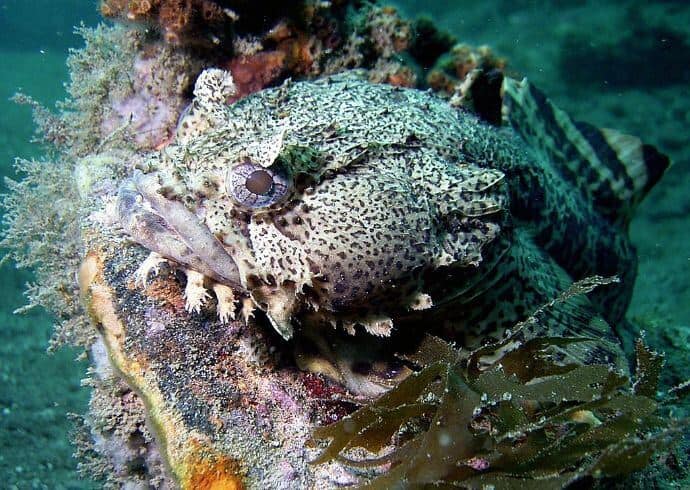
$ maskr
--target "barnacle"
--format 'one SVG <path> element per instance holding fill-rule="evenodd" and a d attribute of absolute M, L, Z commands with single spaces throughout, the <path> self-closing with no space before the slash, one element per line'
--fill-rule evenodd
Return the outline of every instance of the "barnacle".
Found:
<path fill-rule="evenodd" d="M 414 353 L 401 356 L 421 368 L 382 397 L 333 424 L 315 429 L 311 443 L 315 445 L 326 443 L 314 464 L 335 460 L 370 472 L 361 488 L 384 489 L 403 483 L 412 488 L 431 485 L 471 488 L 560 488 L 587 477 L 597 478 L 627 474 L 645 467 L 653 456 L 672 445 L 688 425 L 688 421 L 662 417 L 664 403 L 656 400 L 662 357 L 646 347 L 642 339 L 637 342 L 636 382 L 631 385 L 627 377 L 603 365 L 558 365 L 549 355 L 550 348 L 583 340 L 557 337 L 521 341 L 521 330 L 526 323 L 539 321 L 538 312 L 501 341 L 467 353 L 436 337 L 427 336 Z M 556 301 L 564 301 L 601 283 L 597 280 L 576 284 Z M 686 391 L 679 387 L 673 394 L 681 395 Z"/>

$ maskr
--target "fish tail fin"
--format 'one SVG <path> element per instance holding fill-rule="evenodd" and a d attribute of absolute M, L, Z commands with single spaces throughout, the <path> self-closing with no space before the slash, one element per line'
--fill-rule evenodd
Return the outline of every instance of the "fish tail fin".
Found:
<path fill-rule="evenodd" d="M 601 129 L 587 123 L 575 121 L 564 111 L 555 106 L 548 98 L 525 79 L 521 81 L 505 78 L 503 84 L 503 114 L 505 119 L 528 144 L 541 156 L 552 162 L 565 178 L 572 182 L 591 199 L 595 207 L 613 223 L 627 225 L 637 205 L 661 177 L 670 164 L 669 158 L 650 145 L 644 144 L 639 138 L 609 129 Z"/>

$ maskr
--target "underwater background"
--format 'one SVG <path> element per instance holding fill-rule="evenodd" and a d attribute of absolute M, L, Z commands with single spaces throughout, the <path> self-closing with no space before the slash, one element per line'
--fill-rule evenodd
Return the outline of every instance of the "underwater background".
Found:
<path fill-rule="evenodd" d="M 628 316 L 645 328 L 649 345 L 668 352 L 668 382 L 688 377 L 690 326 L 690 151 L 688 140 L 690 121 L 690 4 L 687 0 L 601 2 L 580 0 L 535 1 L 529 0 L 497 0 L 482 2 L 429 0 L 422 2 L 403 0 L 385 3 L 397 5 L 406 18 L 426 14 L 461 41 L 477 45 L 486 44 L 507 60 L 510 72 L 528 77 L 573 117 L 640 136 L 669 155 L 675 164 L 645 200 L 632 223 L 631 236 L 638 249 L 640 263 L 634 298 Z M 0 297 L 0 488 L 93 488 L 97 487 L 78 478 L 69 440 L 70 422 L 68 413 L 85 413 L 89 393 L 79 385 L 87 364 L 76 360 L 80 353 L 64 347 L 49 355 L 45 353 L 51 334 L 51 319 L 41 310 L 32 310 L 18 316 L 11 313 L 26 302 L 21 292 L 31 277 L 29 272 L 16 270 L 10 262 L 2 267 L 2 293 Z M 82 22 L 90 27 L 100 21 L 96 1 L 78 0 L 0 0 L 0 59 L 4 68 L 0 80 L 0 163 L 3 175 L 13 176 L 12 159 L 38 157 L 43 150 L 31 142 L 33 127 L 29 108 L 8 101 L 17 90 L 26 93 L 49 107 L 65 96 L 63 84 L 69 78 L 65 64 L 68 48 L 82 46 L 72 27 Z"/>

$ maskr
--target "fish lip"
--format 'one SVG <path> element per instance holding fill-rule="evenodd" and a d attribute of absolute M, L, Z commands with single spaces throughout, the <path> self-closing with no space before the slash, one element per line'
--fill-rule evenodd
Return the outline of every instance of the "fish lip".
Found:
<path fill-rule="evenodd" d="M 145 247 L 177 262 L 190 267 L 218 282 L 244 292 L 246 288 L 242 285 L 239 269 L 234 259 L 230 256 L 221 243 L 199 219 L 180 202 L 166 199 L 158 192 L 159 186 L 152 175 L 145 175 L 137 169 L 131 179 L 127 179 L 120 187 L 118 192 L 117 211 L 120 223 L 131 238 Z M 152 210 L 144 208 L 144 202 L 148 203 Z"/>

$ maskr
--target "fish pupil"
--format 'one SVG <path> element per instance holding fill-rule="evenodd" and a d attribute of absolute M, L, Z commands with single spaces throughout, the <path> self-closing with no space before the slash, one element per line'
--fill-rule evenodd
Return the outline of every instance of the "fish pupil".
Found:
<path fill-rule="evenodd" d="M 256 170 L 249 175 L 246 180 L 245 185 L 247 189 L 254 194 L 261 195 L 266 195 L 273 189 L 273 178 L 271 174 L 265 170 L 261 169 L 260 170 Z"/>

